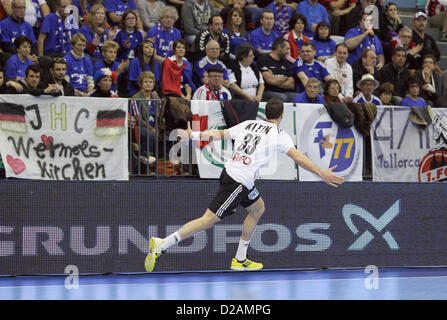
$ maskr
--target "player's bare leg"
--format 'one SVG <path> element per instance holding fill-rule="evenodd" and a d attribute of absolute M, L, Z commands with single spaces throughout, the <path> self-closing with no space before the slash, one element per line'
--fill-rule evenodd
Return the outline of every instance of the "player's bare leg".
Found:
<path fill-rule="evenodd" d="M 211 210 L 207 209 L 203 216 L 194 220 L 190 221 L 183 226 L 176 232 L 163 239 L 154 237 L 151 238 L 149 244 L 149 252 L 145 260 L 145 268 L 147 272 L 152 272 L 157 258 L 166 250 L 170 247 L 180 242 L 181 241 L 191 237 L 200 232 L 208 229 L 214 226 L 218 222 L 222 220 L 214 214 Z"/>
<path fill-rule="evenodd" d="M 262 269 L 263 265 L 261 263 L 257 263 L 247 259 L 247 250 L 252 236 L 258 222 L 265 210 L 264 200 L 260 197 L 256 202 L 249 207 L 247 207 L 248 214 L 243 224 L 243 228 L 241 237 L 236 255 L 232 260 L 231 269 L 240 271 L 245 270 L 257 270 Z"/>

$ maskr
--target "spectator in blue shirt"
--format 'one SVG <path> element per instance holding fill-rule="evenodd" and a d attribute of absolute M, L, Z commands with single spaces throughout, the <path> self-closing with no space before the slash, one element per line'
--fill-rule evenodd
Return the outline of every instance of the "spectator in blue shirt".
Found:
<path fill-rule="evenodd" d="M 176 8 L 172 6 L 166 6 L 160 9 L 159 18 L 159 22 L 149 29 L 147 37 L 153 41 L 156 51 L 156 55 L 162 58 L 158 60 L 161 62 L 166 58 L 170 57 L 174 54 L 173 47 L 174 42 L 182 38 L 181 33 L 178 29 L 174 27 L 174 23 L 178 20 L 179 16 Z"/>
<path fill-rule="evenodd" d="M 330 23 L 327 11 L 325 7 L 318 2 L 318 0 L 305 0 L 300 2 L 297 8 L 296 12 L 301 14 L 305 16 L 307 20 L 307 24 L 305 32 L 306 36 L 313 38 L 318 23 L 323 21 L 328 23 Z"/>
<path fill-rule="evenodd" d="M 309 78 L 313 77 L 318 79 L 321 82 L 330 80 L 332 78 L 323 63 L 315 59 L 316 50 L 315 49 L 315 45 L 311 42 L 302 44 L 301 57 L 295 62 L 294 67 L 294 73 L 298 79 L 297 80 L 297 92 L 303 92 L 307 82 Z"/>
<path fill-rule="evenodd" d="M 260 18 L 260 24 L 261 26 L 251 32 L 251 43 L 257 54 L 269 54 L 272 50 L 273 43 L 280 35 L 273 29 L 275 23 L 274 12 L 268 9 L 263 11 Z"/>
<path fill-rule="evenodd" d="M 360 20 L 358 26 L 349 30 L 348 31 L 345 36 L 345 42 L 348 47 L 349 51 L 349 55 L 347 61 L 351 65 L 355 62 L 360 59 L 361 54 L 363 50 L 368 49 L 372 49 L 376 53 L 378 61 L 376 67 L 379 71 L 384 65 L 385 61 L 383 49 L 379 38 L 375 34 L 373 28 L 373 17 L 368 13 L 364 12 Z"/>
<path fill-rule="evenodd" d="M 406 82 L 407 94 L 405 98 L 401 101 L 399 105 L 401 106 L 416 107 L 425 107 L 428 105 L 427 104 L 423 98 L 419 97 L 421 86 L 422 85 L 418 77 L 414 76 L 409 78 Z"/>
<path fill-rule="evenodd" d="M 20 36 L 14 40 L 14 45 L 17 49 L 17 54 L 10 57 L 7 61 L 5 65 L 5 80 L 20 80 L 25 78 L 25 71 L 28 66 L 34 63 L 29 57 L 30 55 L 32 42 L 31 39 L 25 36 Z M 37 57 L 35 57 L 35 62 L 37 62 Z"/>
<path fill-rule="evenodd" d="M 80 32 L 86 37 L 87 41 L 86 53 L 88 53 L 92 59 L 93 63 L 101 59 L 101 49 L 104 42 L 114 37 L 115 31 L 110 32 L 110 30 L 107 26 L 106 17 L 106 11 L 105 7 L 101 4 L 95 4 L 91 9 L 89 13 L 86 21 L 82 27 L 80 28 Z"/>
<path fill-rule="evenodd" d="M 138 29 L 143 30 L 142 23 L 138 13 L 135 0 L 104 0 L 103 3 L 107 11 L 108 17 L 108 21 L 111 27 L 117 27 L 120 25 L 122 17 L 125 11 L 130 10 L 134 11 L 137 18 L 136 23 Z"/>
<path fill-rule="evenodd" d="M 161 78 L 161 74 L 160 70 L 159 65 L 155 60 L 155 51 L 153 42 L 149 39 L 145 39 L 138 49 L 136 55 L 135 59 L 130 62 L 129 71 L 129 80 L 127 88 L 128 90 L 128 95 L 131 96 L 139 91 L 138 81 L 138 77 L 142 71 L 150 71 L 154 73 L 156 82 L 155 87 L 157 92 L 159 91 Z"/>
<path fill-rule="evenodd" d="M 283 35 L 289 31 L 289 22 L 293 15 L 292 10 L 285 0 L 275 0 L 265 7 L 265 9 L 269 9 L 273 11 L 275 20 L 274 29 L 278 34 Z"/>
<path fill-rule="evenodd" d="M 0 40 L 1 46 L 3 51 L 11 54 L 15 54 L 14 40 L 21 35 L 29 37 L 32 41 L 33 45 L 32 52 L 37 53 L 36 43 L 36 39 L 32 27 L 28 22 L 24 21 L 25 16 L 26 4 L 25 0 L 12 0 L 12 15 L 0 21 Z"/>
<path fill-rule="evenodd" d="M 81 96 L 88 96 L 92 92 L 94 88 L 93 73 L 93 64 L 89 56 L 84 54 L 84 52 L 87 42 L 85 38 L 81 33 L 76 33 L 71 40 L 72 50 L 64 57 L 67 63 L 67 75 L 70 79 L 70 83 L 75 90 L 76 95 Z"/>
<path fill-rule="evenodd" d="M 359 87 L 361 91 L 360 92 L 353 100 L 353 102 L 358 103 L 373 103 L 377 105 L 382 105 L 381 101 L 379 98 L 372 94 L 379 86 L 380 85 L 378 81 L 373 78 L 375 77 L 370 74 L 364 74 L 357 84 L 357 87 Z"/>
<path fill-rule="evenodd" d="M 309 78 L 305 87 L 305 91 L 304 91 L 296 96 L 294 100 L 291 102 L 296 103 L 308 103 L 323 104 L 325 103 L 324 98 L 320 95 L 321 89 L 321 85 L 319 80 L 315 78 L 311 77 L 312 78 Z"/>
<path fill-rule="evenodd" d="M 316 28 L 314 39 L 312 41 L 316 48 L 316 53 L 315 57 L 321 62 L 323 63 L 330 57 L 334 56 L 336 48 L 336 42 L 330 38 L 330 25 L 325 22 L 319 22 Z"/>
<path fill-rule="evenodd" d="M 230 58 L 234 60 L 235 58 L 236 50 L 241 44 L 245 43 L 249 43 L 251 39 L 250 33 L 247 31 L 245 17 L 244 13 L 241 8 L 233 7 L 229 12 L 228 16 L 228 20 L 226 22 L 226 27 L 223 31 L 230 37 Z"/>
<path fill-rule="evenodd" d="M 135 57 L 135 53 L 144 39 L 144 35 L 141 30 L 138 30 L 136 20 L 137 22 L 137 17 L 136 13 L 132 10 L 126 10 L 123 14 L 119 29 L 114 38 L 113 41 L 117 42 L 120 46 L 118 53 L 117 61 L 120 62 L 127 59 L 131 60 Z"/>
<path fill-rule="evenodd" d="M 68 14 L 65 9 L 72 4 L 70 0 L 58 0 L 56 6 L 56 12 L 48 14 L 43 21 L 38 39 L 38 52 L 39 56 L 62 57 L 71 51 L 71 40 L 74 34 L 78 33 L 79 31 L 77 24 L 66 23 Z"/>

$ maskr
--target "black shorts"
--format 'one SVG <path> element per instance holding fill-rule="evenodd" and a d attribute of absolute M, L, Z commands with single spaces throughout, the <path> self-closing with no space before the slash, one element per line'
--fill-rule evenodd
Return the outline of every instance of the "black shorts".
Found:
<path fill-rule="evenodd" d="M 255 186 L 250 190 L 240 183 L 236 181 L 228 175 L 224 168 L 219 179 L 220 187 L 218 192 L 211 203 L 208 208 L 221 219 L 234 213 L 239 205 L 245 208 L 250 206 L 257 201 L 260 197 L 259 191 L 257 190 Z"/>

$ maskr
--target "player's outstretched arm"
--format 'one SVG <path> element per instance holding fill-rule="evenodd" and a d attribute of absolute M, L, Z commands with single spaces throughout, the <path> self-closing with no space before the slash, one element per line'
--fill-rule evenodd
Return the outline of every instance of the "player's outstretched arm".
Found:
<path fill-rule="evenodd" d="M 300 152 L 295 148 L 291 148 L 286 154 L 293 159 L 296 163 L 305 169 L 314 173 L 318 175 L 322 178 L 324 182 L 334 187 L 336 187 L 344 182 L 343 178 L 336 175 L 332 172 L 336 167 L 336 165 L 328 169 L 323 170 L 316 165 L 305 155 Z"/>
<path fill-rule="evenodd" d="M 201 132 L 199 131 L 192 131 L 191 126 L 189 121 L 188 121 L 186 130 L 179 130 L 178 136 L 180 137 L 181 141 L 186 141 L 190 139 L 195 140 L 208 141 L 215 140 L 219 140 L 226 139 L 230 137 L 229 131 L 227 130 L 209 130 Z"/>

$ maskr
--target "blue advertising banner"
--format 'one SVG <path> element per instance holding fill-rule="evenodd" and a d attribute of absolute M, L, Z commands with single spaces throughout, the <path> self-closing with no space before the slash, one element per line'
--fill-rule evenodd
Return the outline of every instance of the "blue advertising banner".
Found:
<path fill-rule="evenodd" d="M 145 272 L 144 263 L 149 237 L 154 236 L 163 237 L 175 231 L 183 224 L 202 215 L 218 187 L 218 181 L 142 181 L 120 182 L 89 182 L 25 181 L 7 180 L 0 183 L 2 202 L 0 209 L 0 274 L 62 274 L 67 266 L 75 265 L 80 273 Z M 258 181 L 257 186 L 266 204 L 266 210 L 251 240 L 248 256 L 252 259 L 263 263 L 266 269 L 381 266 L 434 266 L 447 265 L 447 217 L 444 201 L 447 195 L 446 184 L 420 183 L 374 183 L 348 182 L 338 188 L 333 188 L 319 182 L 292 182 Z M 226 218 L 214 227 L 169 249 L 157 262 L 154 272 L 229 270 L 231 258 L 235 255 L 245 214 L 240 208 L 234 215 Z"/>

